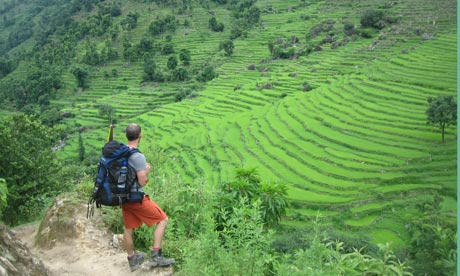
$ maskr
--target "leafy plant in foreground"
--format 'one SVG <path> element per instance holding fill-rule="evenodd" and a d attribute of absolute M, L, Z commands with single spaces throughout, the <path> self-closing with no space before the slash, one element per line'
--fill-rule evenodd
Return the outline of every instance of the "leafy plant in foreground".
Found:
<path fill-rule="evenodd" d="M 287 193 L 287 188 L 285 184 L 273 182 L 262 182 L 256 168 L 248 169 L 241 168 L 237 170 L 235 180 L 230 182 L 225 183 L 221 186 L 217 196 L 218 206 L 222 211 L 218 213 L 217 218 L 218 224 L 222 224 L 224 224 L 226 217 L 233 212 L 233 207 L 243 203 L 247 206 L 250 206 L 255 201 L 260 200 L 261 204 L 260 210 L 263 221 L 266 226 L 271 227 L 276 226 L 284 215 L 289 203 L 285 197 Z M 219 225 L 219 229 L 223 227 L 223 225 Z"/>

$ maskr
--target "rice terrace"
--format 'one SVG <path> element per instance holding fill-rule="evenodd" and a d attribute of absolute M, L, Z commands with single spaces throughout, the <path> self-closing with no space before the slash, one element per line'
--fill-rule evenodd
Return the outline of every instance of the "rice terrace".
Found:
<path fill-rule="evenodd" d="M 457 96 L 457 2 L 453 0 L 397 0 L 393 1 L 363 0 L 270 0 L 236 1 L 226 0 L 143 1 L 125 0 L 87 1 L 92 8 L 82 8 L 69 15 L 73 23 L 62 23 L 71 31 L 65 32 L 62 27 L 46 28 L 41 16 L 70 1 L 51 1 L 34 10 L 33 1 L 0 0 L 2 18 L 16 22 L 0 30 L 2 59 L 16 62 L 8 73 L 1 72 L 2 105 L 1 118 L 19 110 L 40 116 L 40 105 L 32 101 L 22 104 L 8 92 L 15 82 L 29 75 L 34 60 L 41 60 L 44 67 L 54 63 L 59 65 L 60 84 L 49 97 L 48 110 L 54 109 L 59 118 L 52 124 L 64 130 L 65 136 L 57 153 L 59 159 L 73 163 L 84 145 L 86 167 L 96 164 L 111 121 L 115 126 L 115 139 L 125 141 L 123 129 L 128 123 L 137 122 L 144 128 L 141 149 L 157 167 L 153 175 L 157 184 L 164 177 L 178 178 L 190 188 L 203 184 L 207 191 L 215 191 L 221 184 L 233 181 L 238 168 L 253 170 L 265 182 L 285 185 L 288 208 L 279 223 L 279 243 L 284 239 L 303 244 L 298 234 L 320 220 L 322 227 L 332 229 L 330 239 L 344 239 L 358 246 L 373 246 L 389 243 L 395 252 L 406 252 L 415 239 L 410 226 L 423 214 L 440 221 L 427 220 L 420 223 L 455 227 L 457 208 L 457 122 L 448 125 L 442 134 L 438 124 L 427 124 L 428 98 Z M 34 34 L 14 44 L 9 40 L 26 20 L 35 23 Z M 120 14 L 104 21 L 101 9 L 116 6 Z M 62 42 L 69 32 L 75 36 L 71 43 Z M 33 55 L 34 49 L 40 49 L 40 55 Z"/>

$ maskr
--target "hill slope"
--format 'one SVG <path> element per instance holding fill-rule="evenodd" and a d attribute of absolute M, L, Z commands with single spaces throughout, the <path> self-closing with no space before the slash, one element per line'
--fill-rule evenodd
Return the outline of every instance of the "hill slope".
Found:
<path fill-rule="evenodd" d="M 178 174 L 188 182 L 204 177 L 211 188 L 232 178 L 236 167 L 257 167 L 264 180 L 286 182 L 289 187 L 288 197 L 294 203 L 283 224 L 302 227 L 318 209 L 337 227 L 370 233 L 374 242 L 394 241 L 400 245 L 409 239 L 405 224 L 418 212 L 415 204 L 431 198 L 435 192 L 444 195 L 443 212 L 455 218 L 456 178 L 456 128 L 448 129 L 446 144 L 440 144 L 440 132 L 426 124 L 427 97 L 456 94 L 456 2 L 451 0 L 433 1 L 402 0 L 385 3 L 378 1 L 278 1 L 258 0 L 255 5 L 261 10 L 259 22 L 246 30 L 242 36 L 233 40 L 234 50 L 229 58 L 218 45 L 231 36 L 231 27 L 237 20 L 230 5 L 218 5 L 213 1 L 191 2 L 188 8 L 133 1 L 122 1 L 122 15 L 113 21 L 118 24 L 131 12 L 139 13 L 138 26 L 131 30 L 122 29 L 111 43 L 120 56 L 91 68 L 87 89 L 79 89 L 69 67 L 63 71 L 64 83 L 52 103 L 72 115 L 63 122 L 70 132 L 80 128 L 88 153 L 96 155 L 106 136 L 107 120 L 99 115 L 100 105 L 108 104 L 116 108 L 116 138 L 122 140 L 122 127 L 135 120 L 142 125 L 144 134 L 142 145 L 149 159 L 153 154 L 148 149 L 160 146 L 170 159 L 164 161 L 168 172 Z M 193 80 L 181 82 L 142 82 L 145 62 L 140 58 L 131 60 L 121 56 L 127 47 L 125 42 L 140 43 L 148 30 L 149 24 L 167 14 L 173 14 L 179 23 L 176 30 L 151 37 L 158 47 L 170 44 L 176 50 L 175 54 L 157 54 L 154 58 L 159 71 L 168 76 L 167 61 L 182 49 L 190 49 L 192 64 L 187 70 L 198 77 L 204 67 L 211 65 L 219 76 L 205 83 Z M 362 16 L 367 9 L 383 10 L 387 16 L 384 28 L 378 30 L 359 27 Z M 87 45 L 92 43 L 101 52 L 110 34 L 88 36 L 88 40 L 77 42 L 75 59 L 80 62 L 89 50 Z M 62 157 L 73 157 L 78 150 L 78 137 L 74 134 L 60 153 Z M 227 27 L 221 33 L 209 30 L 209 20 L 213 15 Z M 74 18 L 83 21 L 92 15 L 81 10 Z M 21 74 L 28 64 L 23 62 L 9 77 Z M 185 93 L 190 97 L 180 102 L 174 101 L 179 93 Z M 346 28 L 352 24 L 356 33 L 346 36 Z M 27 41 L 11 51 L 27 46 Z"/>

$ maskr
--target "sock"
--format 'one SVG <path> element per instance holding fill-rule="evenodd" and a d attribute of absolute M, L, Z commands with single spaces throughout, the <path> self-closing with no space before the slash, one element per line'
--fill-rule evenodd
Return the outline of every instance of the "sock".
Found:
<path fill-rule="evenodd" d="M 128 254 L 128 258 L 132 258 L 135 254 L 135 251 L 134 251 L 130 254 Z"/>
<path fill-rule="evenodd" d="M 151 251 L 161 251 L 161 248 L 155 247 L 151 249 L 153 250 Z"/>

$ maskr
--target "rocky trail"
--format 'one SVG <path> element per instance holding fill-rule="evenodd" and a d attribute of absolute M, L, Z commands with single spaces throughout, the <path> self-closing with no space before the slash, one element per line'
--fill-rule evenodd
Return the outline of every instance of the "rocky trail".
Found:
<path fill-rule="evenodd" d="M 121 235 L 114 235 L 109 231 L 103 229 L 100 212 L 96 212 L 93 218 L 86 219 L 86 204 L 81 203 L 73 206 L 67 206 L 67 199 L 56 200 L 54 206 L 47 212 L 41 229 L 39 229 L 39 223 L 29 224 L 12 229 L 13 233 L 30 249 L 33 254 L 41 260 L 52 276 L 67 276 L 108 275 L 114 276 L 121 275 L 173 275 L 173 267 L 149 269 L 145 264 L 139 271 L 131 272 L 126 259 L 126 254 L 121 247 Z M 55 221 L 62 221 L 63 214 L 67 214 L 65 226 Z M 68 208 L 72 208 L 69 216 Z"/>

